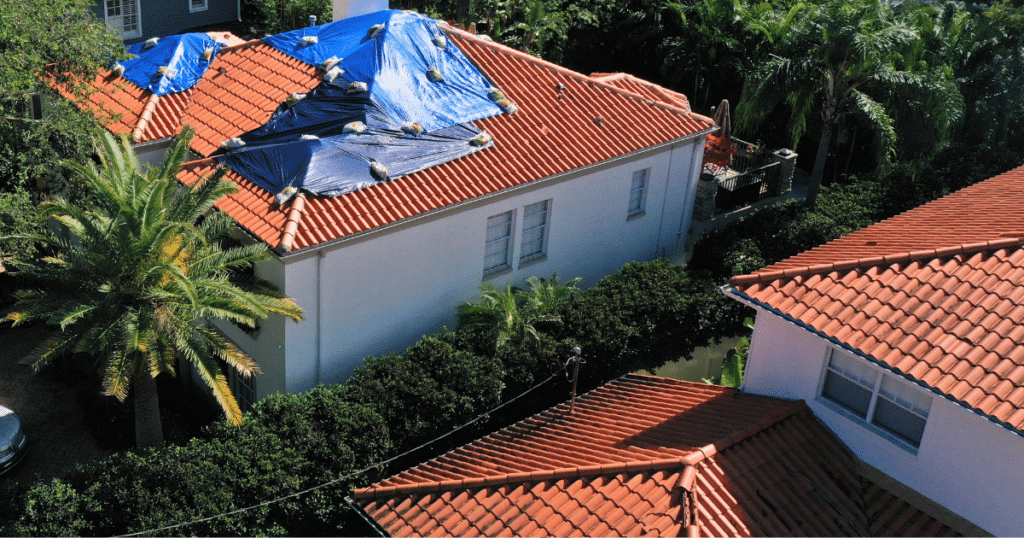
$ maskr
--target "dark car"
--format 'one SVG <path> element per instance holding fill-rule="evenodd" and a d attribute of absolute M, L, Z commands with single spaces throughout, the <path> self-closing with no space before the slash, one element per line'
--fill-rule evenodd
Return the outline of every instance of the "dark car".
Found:
<path fill-rule="evenodd" d="M 19 417 L 10 409 L 0 405 L 0 475 L 11 469 L 23 458 L 27 451 L 28 445 Z"/>

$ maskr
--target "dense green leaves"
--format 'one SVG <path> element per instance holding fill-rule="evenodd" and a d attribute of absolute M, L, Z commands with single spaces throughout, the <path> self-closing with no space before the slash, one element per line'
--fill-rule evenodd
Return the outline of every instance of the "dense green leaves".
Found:
<path fill-rule="evenodd" d="M 23 2 L 0 2 L 0 134 L 0 192 L 10 193 L 18 189 L 36 189 L 38 184 L 61 190 L 68 189 L 60 163 L 65 159 L 81 160 L 91 153 L 90 136 L 97 132 L 98 124 L 93 116 L 82 112 L 58 95 L 43 79 L 48 79 L 63 85 L 74 94 L 84 96 L 88 90 L 79 82 L 91 80 L 98 69 L 110 59 L 123 57 L 125 52 L 118 35 L 92 13 L 93 0 L 44 0 L 32 3 L 28 10 Z M 43 95 L 44 121 L 35 121 L 25 114 L 33 93 Z"/>
<path fill-rule="evenodd" d="M 691 358 L 694 349 L 735 330 L 722 315 L 722 305 L 728 301 L 717 289 L 719 283 L 691 278 L 687 271 L 664 260 L 654 262 L 626 264 L 619 273 L 606 277 L 584 294 L 568 302 L 562 311 L 563 326 L 558 334 L 579 343 L 587 364 L 581 371 L 580 382 L 586 387 L 595 387 L 622 374 L 640 369 L 653 370 L 669 361 Z"/>
<path fill-rule="evenodd" d="M 233 282 L 234 275 L 267 255 L 265 245 L 223 249 L 221 243 L 230 229 L 230 218 L 218 212 L 208 214 L 216 200 L 236 189 L 218 176 L 181 188 L 175 176 L 186 154 L 191 131 L 187 130 L 171 145 L 163 165 L 142 170 L 128 139 L 115 140 L 108 132 L 98 142 L 101 167 L 91 163 L 70 165 L 95 195 L 95 208 L 88 209 L 61 197 L 41 205 L 40 212 L 62 223 L 73 240 L 54 233 L 23 236 L 44 245 L 51 255 L 37 259 L 27 253 L 11 263 L 29 284 L 16 293 L 17 305 L 3 319 L 18 324 L 39 319 L 60 328 L 33 359 L 37 369 L 63 353 L 89 353 L 102 373 L 104 392 L 124 401 L 130 389 L 135 391 L 137 441 L 141 447 L 163 445 L 154 378 L 161 373 L 175 374 L 178 357 L 184 357 L 208 386 L 230 420 L 238 424 L 242 415 L 217 360 L 245 376 L 259 370 L 257 365 L 235 345 L 202 321 L 222 318 L 250 325 L 274 313 L 301 320 L 301 309 L 266 282 Z"/>
<path fill-rule="evenodd" d="M 445 333 L 437 337 L 426 337 L 400 355 L 391 355 L 370 359 L 358 369 L 348 383 L 347 397 L 360 402 L 374 402 L 374 408 L 389 425 L 389 436 L 397 447 L 410 448 L 417 442 L 435 437 L 452 429 L 500 403 L 503 387 L 500 362 L 494 356 L 480 356 L 459 347 L 462 343 L 456 334 Z"/>
<path fill-rule="evenodd" d="M 309 16 L 317 16 L 317 26 L 332 21 L 332 0 L 247 0 L 242 3 L 242 11 L 243 21 L 249 25 L 249 29 L 257 38 L 309 26 Z"/>

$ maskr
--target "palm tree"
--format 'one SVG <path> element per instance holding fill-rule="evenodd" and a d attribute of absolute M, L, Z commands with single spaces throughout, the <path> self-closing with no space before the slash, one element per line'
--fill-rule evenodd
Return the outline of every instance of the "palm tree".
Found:
<path fill-rule="evenodd" d="M 503 289 L 488 283 L 481 284 L 481 299 L 459 305 L 460 329 L 489 334 L 494 340 L 496 349 L 500 349 L 515 341 L 540 343 L 541 333 L 538 329 L 539 325 L 561 323 L 555 309 L 578 290 L 577 285 L 582 279 L 576 278 L 563 285 L 558 284 L 557 273 L 549 279 L 530 277 L 526 279 L 531 291 L 525 291 L 508 283 Z"/>
<path fill-rule="evenodd" d="M 236 190 L 232 183 L 220 180 L 223 171 L 185 188 L 174 179 L 187 152 L 191 131 L 186 129 L 172 144 L 163 165 L 143 171 L 127 138 L 117 141 L 108 132 L 98 141 L 97 149 L 102 166 L 73 164 L 72 168 L 94 194 L 95 206 L 85 210 L 69 200 L 58 199 L 41 205 L 40 212 L 59 221 L 70 233 L 70 241 L 53 234 L 31 236 L 52 253 L 51 257 L 18 260 L 13 264 L 30 287 L 16 292 L 17 304 L 5 318 L 16 325 L 38 319 L 60 328 L 30 359 L 36 370 L 66 351 L 92 354 L 102 376 L 104 394 L 123 400 L 134 391 L 137 442 L 138 448 L 163 446 L 163 437 L 155 378 L 162 373 L 175 374 L 177 358 L 184 357 L 209 387 L 231 423 L 239 424 L 243 417 L 217 359 L 247 377 L 258 372 L 258 365 L 234 344 L 205 323 L 210 319 L 224 319 L 251 325 L 273 313 L 301 320 L 301 309 L 267 282 L 237 277 L 268 254 L 262 244 L 223 249 L 221 243 L 234 224 L 230 217 L 212 210 L 215 200 Z"/>
<path fill-rule="evenodd" d="M 834 132 L 846 115 L 872 130 L 877 161 L 882 169 L 891 161 L 901 137 L 912 143 L 914 134 L 930 134 L 928 145 L 933 151 L 945 144 L 962 115 L 963 100 L 947 71 L 940 66 L 929 66 L 912 54 L 919 36 L 912 27 L 898 20 L 885 0 L 830 0 L 814 9 L 802 24 L 795 25 L 787 53 L 773 57 L 747 79 L 737 113 L 737 129 L 756 129 L 771 111 L 784 102 L 792 109 L 788 130 L 795 145 L 805 131 L 811 114 L 816 110 L 820 113 L 822 127 L 807 200 L 814 204 Z"/>

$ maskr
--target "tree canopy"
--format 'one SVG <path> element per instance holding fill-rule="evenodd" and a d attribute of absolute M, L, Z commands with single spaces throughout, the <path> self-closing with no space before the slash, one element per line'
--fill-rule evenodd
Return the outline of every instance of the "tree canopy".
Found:
<path fill-rule="evenodd" d="M 118 35 L 92 13 L 93 0 L 41 0 L 28 7 L 22 2 L 0 2 L 0 221 L 8 221 L 8 231 L 31 231 L 34 227 L 25 214 L 19 210 L 38 187 L 50 185 L 60 190 L 67 190 L 67 171 L 61 163 L 67 161 L 82 161 L 92 153 L 91 137 L 98 132 L 99 125 L 95 117 L 80 110 L 58 94 L 44 81 L 44 77 L 61 84 L 77 95 L 85 95 L 87 90 L 80 82 L 92 79 L 98 69 L 113 57 L 123 57 L 125 50 Z M 24 247 L 20 243 L 0 242 L 0 258 Z M 31 115 L 34 103 L 41 105 L 44 119 L 36 122 Z M 39 96 L 33 104 L 33 95 Z"/>
<path fill-rule="evenodd" d="M 38 350 L 37 368 L 64 352 L 90 353 L 101 373 L 105 393 L 123 401 L 132 389 L 135 393 L 137 445 L 162 446 L 163 438 L 154 379 L 161 373 L 175 374 L 178 356 L 184 357 L 207 385 L 231 422 L 238 424 L 243 417 L 217 360 L 247 377 L 259 371 L 255 362 L 206 322 L 214 318 L 251 325 L 273 313 L 301 320 L 301 309 L 267 282 L 242 277 L 249 266 L 269 255 L 264 244 L 223 248 L 221 244 L 233 226 L 232 218 L 212 210 L 214 202 L 237 188 L 217 175 L 187 187 L 180 186 L 175 177 L 184 158 L 191 133 L 187 128 L 173 143 L 162 166 L 143 171 L 127 138 L 117 141 L 108 133 L 99 139 L 98 150 L 102 165 L 71 165 L 95 196 L 95 207 L 88 209 L 61 197 L 41 205 L 40 211 L 58 220 L 71 233 L 69 239 L 53 233 L 31 237 L 54 254 L 40 258 L 23 258 L 13 262 L 25 288 L 15 294 L 18 302 L 5 318 L 17 324 L 38 319 L 61 328 Z"/>

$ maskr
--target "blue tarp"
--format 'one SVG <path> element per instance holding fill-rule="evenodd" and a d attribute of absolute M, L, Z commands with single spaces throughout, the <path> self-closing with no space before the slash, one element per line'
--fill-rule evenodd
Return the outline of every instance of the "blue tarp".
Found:
<path fill-rule="evenodd" d="M 375 162 L 386 166 L 389 180 L 449 161 L 490 146 L 492 141 L 481 146 L 470 143 L 480 132 L 470 122 L 503 112 L 488 96 L 489 82 L 452 43 L 439 40 L 445 36 L 433 19 L 412 13 L 390 10 L 267 37 L 263 42 L 301 61 L 318 66 L 331 59 L 338 59 L 343 73 L 330 82 L 324 82 L 292 106 L 282 105 L 267 124 L 240 137 L 246 145 L 218 156 L 218 161 L 275 195 L 290 186 L 325 196 L 337 196 L 378 183 L 369 166 Z M 400 130 L 402 123 L 418 122 L 426 131 L 415 137 Z M 355 121 L 364 123 L 366 132 L 343 134 L 344 126 Z M 347 93 L 351 82 L 366 82 L 367 92 Z M 434 67 L 444 77 L 442 82 L 431 81 L 427 72 Z M 376 24 L 384 28 L 372 38 L 367 33 Z"/>
<path fill-rule="evenodd" d="M 374 106 L 367 93 L 353 95 L 345 94 L 349 81 L 340 76 L 331 83 L 323 83 L 291 108 L 282 107 L 266 125 L 242 136 L 245 146 L 219 156 L 218 161 L 275 195 L 288 187 L 297 187 L 322 196 L 337 196 L 378 183 L 370 171 L 370 162 L 382 163 L 388 170 L 388 179 L 393 179 L 455 159 L 486 147 L 470 145 L 470 140 L 480 133 L 472 124 L 455 125 L 415 136 L 405 133 L 381 110 Z M 344 126 L 357 120 L 367 126 L 366 132 L 343 134 Z M 317 139 L 302 139 L 311 136 Z"/>
<path fill-rule="evenodd" d="M 155 46 L 144 50 L 145 42 L 127 46 L 127 52 L 138 56 L 120 63 L 125 68 L 122 76 L 140 87 L 151 91 L 158 96 L 176 93 L 189 89 L 197 83 L 218 53 L 221 45 L 205 33 L 191 33 L 160 38 Z"/>
<path fill-rule="evenodd" d="M 429 131 L 486 118 L 503 112 L 488 96 L 489 82 L 450 40 L 443 49 L 435 45 L 434 39 L 444 36 L 436 21 L 423 15 L 395 10 L 387 10 L 313 27 L 304 28 L 264 38 L 266 44 L 301 61 L 318 66 L 332 57 L 340 59 L 346 77 L 353 81 L 366 82 L 373 100 L 398 124 L 408 121 L 417 122 Z M 436 68 L 444 78 L 444 82 L 430 82 L 427 73 L 431 68 Z M 367 32 L 377 24 L 384 24 L 384 29 L 371 39 Z M 304 37 L 316 37 L 316 44 L 305 44 Z"/>

